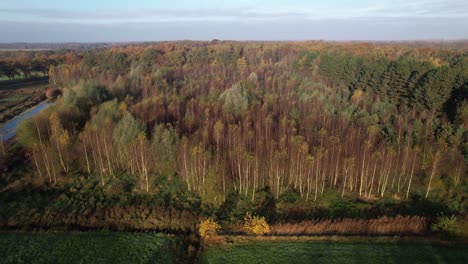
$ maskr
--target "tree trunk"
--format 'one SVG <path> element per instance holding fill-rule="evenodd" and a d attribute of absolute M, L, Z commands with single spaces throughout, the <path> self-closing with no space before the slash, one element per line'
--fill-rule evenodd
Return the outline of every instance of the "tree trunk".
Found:
<path fill-rule="evenodd" d="M 429 195 L 430 190 L 432 181 L 434 176 L 436 172 L 437 167 L 439 159 L 439 156 L 440 154 L 438 150 L 435 155 L 435 158 L 433 164 L 432 170 L 428 184 L 426 193 L 425 198 L 427 199 Z"/>
<path fill-rule="evenodd" d="M 410 175 L 408 186 L 406 194 L 406 198 L 410 197 L 409 196 L 409 194 L 412 182 L 412 179 L 414 171 L 415 163 L 417 154 L 415 153 L 414 152 L 413 162 Z"/>

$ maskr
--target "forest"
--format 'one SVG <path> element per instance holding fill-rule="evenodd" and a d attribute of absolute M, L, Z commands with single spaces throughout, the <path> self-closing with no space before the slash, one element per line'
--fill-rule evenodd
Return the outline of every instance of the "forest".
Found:
<path fill-rule="evenodd" d="M 468 54 L 465 45 L 444 46 L 424 44 L 307 41 L 303 42 L 242 42 L 213 40 L 209 42 L 188 41 L 130 44 L 89 48 L 0 52 L 0 74 L 12 80 L 17 76 L 31 77 L 33 71 L 49 77 L 48 87 L 61 94 L 54 103 L 35 116 L 20 123 L 16 139 L 1 143 L 0 227 L 7 228 L 107 228 L 121 230 L 139 230 L 152 229 L 185 232 L 195 229 L 202 218 L 215 219 L 225 232 L 235 232 L 246 214 L 262 216 L 272 225 L 272 233 L 290 232 L 297 222 L 309 223 L 311 232 L 303 229 L 301 233 L 340 232 L 330 227 L 320 228 L 315 220 L 337 221 L 341 219 L 355 230 L 369 222 L 355 223 L 363 218 L 384 225 L 382 218 L 391 217 L 397 226 L 414 225 L 415 229 L 401 230 L 390 227 L 382 233 L 428 233 L 430 224 L 442 215 L 465 219 L 467 211 L 468 111 Z"/>

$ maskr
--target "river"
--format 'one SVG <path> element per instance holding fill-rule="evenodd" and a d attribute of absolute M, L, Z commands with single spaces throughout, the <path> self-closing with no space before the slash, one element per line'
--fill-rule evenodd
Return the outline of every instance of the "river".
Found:
<path fill-rule="evenodd" d="M 10 139 L 16 135 L 16 131 L 19 123 L 23 120 L 30 117 L 34 116 L 40 112 L 40 111 L 53 103 L 49 102 L 45 102 L 40 104 L 25 111 L 12 119 L 8 121 L 0 127 L 0 138 L 2 141 L 6 141 Z"/>

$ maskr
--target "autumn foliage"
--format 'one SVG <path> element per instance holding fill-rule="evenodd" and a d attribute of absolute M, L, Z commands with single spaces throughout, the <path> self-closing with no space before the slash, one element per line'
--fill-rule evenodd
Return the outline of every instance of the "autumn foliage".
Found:
<path fill-rule="evenodd" d="M 210 238 L 216 236 L 221 228 L 221 226 L 212 218 L 208 218 L 204 220 L 199 224 L 198 232 L 199 234 L 202 238 Z"/>
<path fill-rule="evenodd" d="M 243 229 L 246 234 L 259 236 L 260 235 L 264 235 L 269 233 L 270 231 L 270 226 L 267 222 L 265 218 L 266 217 L 254 216 L 253 216 L 249 213 L 248 212 L 244 218 L 244 220 Z"/>
<path fill-rule="evenodd" d="M 23 161 L 27 177 L 18 177 L 17 160 L 8 158 L 4 165 L 9 176 L 1 178 L 0 184 L 29 184 L 29 178 L 41 188 L 57 188 L 57 193 L 76 179 L 93 179 L 107 192 L 108 186 L 120 181 L 128 181 L 128 195 L 139 205 L 140 197 L 159 198 L 169 207 L 190 201 L 197 213 L 207 209 L 207 215 L 221 215 L 220 221 L 241 221 L 247 211 L 264 215 L 271 224 L 276 215 L 275 204 L 294 204 L 281 207 L 283 217 L 298 207 L 298 220 L 313 219 L 315 211 L 326 215 L 327 209 L 339 213 L 339 217 L 354 217 L 359 208 L 337 205 L 327 199 L 327 192 L 353 205 L 363 202 L 372 218 L 384 215 L 428 215 L 420 213 L 430 207 L 432 216 L 443 210 L 463 214 L 466 209 L 466 190 L 467 116 L 466 89 L 468 83 L 467 56 L 458 46 L 451 49 L 404 44 L 299 42 L 186 42 L 148 43 L 69 52 L 57 51 L 58 59 L 48 67 L 49 81 L 51 88 L 65 88 L 62 97 L 35 117 L 24 121 L 18 128 L 17 146 L 28 160 Z M 424 227 L 418 219 L 397 218 L 393 221 L 378 218 L 369 222 L 327 220 L 322 223 L 306 222 L 304 233 L 318 230 L 377 232 L 420 232 Z M 266 222 L 251 216 L 247 231 L 254 234 L 268 233 Z M 379 202 L 392 197 L 401 207 L 391 204 L 379 207 Z M 229 203 L 229 193 L 236 193 L 238 204 Z M 417 204 L 416 214 L 410 214 L 408 205 Z M 8 70 L 11 58 L 4 58 L 9 61 L 1 66 Z M 167 180 L 173 184 L 170 188 L 160 183 Z M 421 199 L 435 206 L 424 207 Z M 292 225 L 292 229 L 304 227 Z"/>

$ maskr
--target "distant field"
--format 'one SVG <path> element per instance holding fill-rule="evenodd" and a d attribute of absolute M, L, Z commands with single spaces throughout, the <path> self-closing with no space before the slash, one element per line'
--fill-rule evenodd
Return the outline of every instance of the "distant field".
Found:
<path fill-rule="evenodd" d="M 31 74 L 33 79 L 34 78 L 43 77 L 43 73 L 41 72 L 32 72 Z M 15 80 L 26 80 L 26 78 L 24 74 L 22 73 L 20 73 L 20 75 L 15 76 Z M 6 76 L 4 75 L 0 75 L 0 81 L 6 81 L 11 80 Z M 0 50 L 1 52 L 1 48 Z"/>
<path fill-rule="evenodd" d="M 390 244 L 360 243 L 290 242 L 281 241 L 276 242 L 256 241 L 258 242 L 238 243 L 232 245 L 212 246 L 207 248 L 204 252 L 201 259 L 201 263 L 219 263 L 223 264 L 236 263 L 276 263 L 280 264 L 285 263 L 331 263 L 329 264 L 365 263 L 468 263 L 468 255 L 467 248 L 454 248 L 441 246 L 410 244 Z"/>
<path fill-rule="evenodd" d="M 0 48 L 0 51 L 44 51 L 51 50 L 51 48 Z"/>
<path fill-rule="evenodd" d="M 0 233 L 0 263 L 64 263 L 68 264 L 77 263 L 177 263 L 177 255 L 174 249 L 175 237 L 160 234 L 140 233 L 82 232 L 84 233 Z"/>
<path fill-rule="evenodd" d="M 36 105 L 45 99 L 45 93 L 46 85 L 39 85 L 35 86 L 22 88 L 8 89 L 0 89 L 0 123 L 4 122 L 11 119 L 22 112 Z"/>

